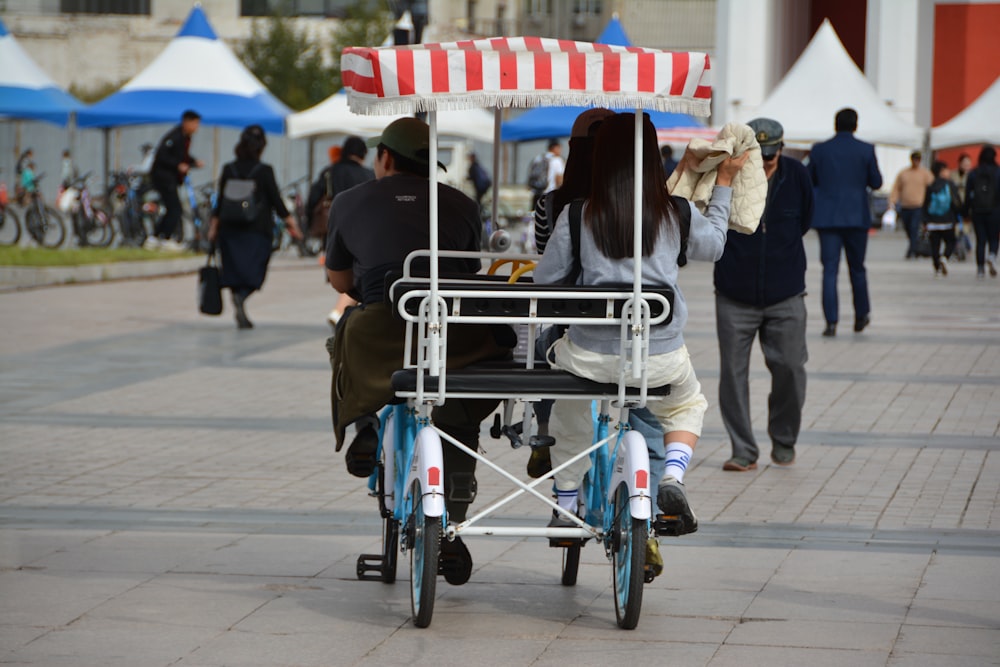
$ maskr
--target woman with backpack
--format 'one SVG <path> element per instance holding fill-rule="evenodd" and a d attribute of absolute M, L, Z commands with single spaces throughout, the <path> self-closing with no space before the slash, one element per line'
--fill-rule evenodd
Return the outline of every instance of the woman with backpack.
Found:
<path fill-rule="evenodd" d="M 649 387 L 671 384 L 671 393 L 663 400 L 650 402 L 648 407 L 661 423 L 667 466 L 657 488 L 657 505 L 662 513 L 681 517 L 681 534 L 697 531 L 697 520 L 687 501 L 682 478 L 700 434 L 707 405 L 682 338 L 688 309 L 677 283 L 681 247 L 680 212 L 677 202 L 668 195 L 654 127 L 647 116 L 643 122 L 642 178 L 644 183 L 642 209 L 642 270 L 645 285 L 674 287 L 675 292 L 673 319 L 668 323 L 654 327 L 650 334 L 647 374 Z M 545 251 L 533 273 L 536 284 L 564 283 L 579 266 L 578 285 L 629 283 L 633 280 L 634 113 L 623 113 L 604 119 L 595 137 L 590 191 L 580 213 L 579 257 L 574 257 L 570 216 L 575 207 L 563 208 Z M 620 334 L 616 327 L 575 325 L 552 345 L 547 356 L 551 365 L 597 382 L 618 383 Z M 686 255 L 691 259 L 716 262 L 722 255 L 726 241 L 732 191 L 730 185 L 750 154 L 722 161 L 712 198 L 704 215 L 691 205 L 691 222 Z M 551 450 L 553 466 L 558 466 L 592 443 L 590 408 L 586 401 L 566 400 L 554 402 L 549 431 L 559 444 Z M 577 491 L 590 462 L 584 457 L 555 475 L 556 496 L 561 507 L 575 511 Z M 554 513 L 550 526 L 567 526 L 567 520 Z M 680 169 L 687 167 L 687 155 Z"/>
<path fill-rule="evenodd" d="M 928 186 L 925 194 L 923 211 L 924 227 L 928 234 L 935 275 L 948 276 L 948 261 L 955 250 L 956 240 L 955 228 L 957 224 L 961 203 L 957 189 L 950 179 L 950 171 L 943 161 L 937 160 L 932 163 L 931 172 L 935 180 Z M 944 255 L 941 255 L 941 242 L 945 244 Z"/>
<path fill-rule="evenodd" d="M 208 232 L 208 240 L 219 249 L 221 258 L 221 286 L 230 288 L 238 329 L 248 329 L 254 326 L 245 313 L 245 301 L 252 292 L 260 289 L 265 278 L 272 248 L 273 211 L 283 218 L 292 238 L 301 239 L 302 235 L 294 218 L 287 209 L 280 195 L 272 166 L 261 162 L 260 158 L 267 143 L 265 133 L 261 125 L 250 125 L 244 129 L 234 150 L 236 160 L 223 166 L 219 181 L 219 194 Z"/>
<path fill-rule="evenodd" d="M 997 255 L 1000 242 L 1000 170 L 996 162 L 996 151 L 993 146 L 984 145 L 980 151 L 976 167 L 970 171 L 966 183 L 965 213 L 971 218 L 976 237 L 977 279 L 984 279 L 985 275 L 984 267 L 988 267 L 991 277 L 997 277 Z"/>

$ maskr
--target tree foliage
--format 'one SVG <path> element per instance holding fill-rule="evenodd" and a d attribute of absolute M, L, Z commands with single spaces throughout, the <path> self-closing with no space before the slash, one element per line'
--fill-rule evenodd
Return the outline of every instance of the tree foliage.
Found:
<path fill-rule="evenodd" d="M 331 68 L 325 64 L 320 41 L 312 38 L 304 28 L 297 28 L 291 19 L 277 14 L 268 18 L 253 22 L 250 36 L 237 51 L 238 56 L 252 73 L 259 79 L 270 92 L 293 110 L 298 111 L 312 106 L 325 99 L 338 89 L 339 75 L 335 83 Z"/>

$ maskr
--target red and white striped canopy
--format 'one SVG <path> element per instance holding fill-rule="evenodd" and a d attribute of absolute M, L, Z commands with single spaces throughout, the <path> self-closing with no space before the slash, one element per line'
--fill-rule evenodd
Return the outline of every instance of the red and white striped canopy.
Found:
<path fill-rule="evenodd" d="M 710 115 L 711 86 L 709 57 L 700 52 L 674 52 L 636 47 L 625 47 L 534 37 L 513 37 L 378 48 L 350 47 L 343 51 L 341 62 L 342 76 L 351 110 L 362 114 L 393 114 L 444 109 L 460 109 L 480 107 L 599 106 L 622 109 L 639 108 L 704 116 Z"/>

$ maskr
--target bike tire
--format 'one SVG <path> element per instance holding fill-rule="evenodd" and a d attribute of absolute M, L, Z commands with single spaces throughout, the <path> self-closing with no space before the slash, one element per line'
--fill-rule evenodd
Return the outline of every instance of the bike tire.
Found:
<path fill-rule="evenodd" d="M 611 551 L 616 616 L 619 627 L 631 630 L 637 626 L 641 610 L 644 582 L 645 547 L 648 537 L 648 521 L 634 518 L 630 511 L 628 486 L 622 482 L 616 491 L 611 509 L 614 518 L 610 538 L 612 540 Z"/>
<path fill-rule="evenodd" d="M 93 212 L 94 216 L 92 220 L 86 223 L 85 234 L 85 238 L 87 245 L 104 248 L 110 246 L 114 238 L 114 231 L 108 215 L 105 211 L 95 208 Z"/>
<path fill-rule="evenodd" d="M 13 246 L 18 244 L 20 240 L 22 231 L 21 226 L 21 222 L 19 218 L 10 207 L 6 207 L 0 210 L 0 246 Z"/>
<path fill-rule="evenodd" d="M 421 487 L 419 481 L 415 481 L 411 493 L 410 500 L 413 504 L 413 511 L 410 517 L 410 533 L 409 538 L 411 574 L 410 578 L 411 604 L 411 611 L 413 622 L 416 627 L 425 628 L 431 624 L 435 599 L 439 554 L 442 529 L 441 517 L 426 517 L 423 511 Z"/>
<path fill-rule="evenodd" d="M 577 544 L 563 548 L 562 563 L 562 571 L 561 584 L 564 586 L 576 586 L 580 560 L 581 544 Z"/>
<path fill-rule="evenodd" d="M 33 205 L 27 210 L 25 219 L 28 232 L 39 246 L 50 248 L 56 248 L 61 246 L 65 239 L 66 231 L 62 217 L 52 207 L 46 206 L 42 208 Z"/>

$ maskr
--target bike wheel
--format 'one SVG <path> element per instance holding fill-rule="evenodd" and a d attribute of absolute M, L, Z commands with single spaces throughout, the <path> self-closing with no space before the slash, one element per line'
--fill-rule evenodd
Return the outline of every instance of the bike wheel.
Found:
<path fill-rule="evenodd" d="M 53 208 L 47 206 L 43 208 L 33 205 L 26 211 L 26 225 L 30 235 L 42 247 L 55 248 L 60 247 L 65 239 L 66 230 L 62 218 Z"/>
<path fill-rule="evenodd" d="M 14 246 L 19 242 L 21 234 L 21 224 L 19 218 L 8 206 L 0 210 L 0 246 Z"/>
<path fill-rule="evenodd" d="M 574 586 L 577 582 L 577 578 L 580 560 L 581 545 L 578 544 L 563 548 L 562 565 L 562 575 L 561 582 L 563 586 Z"/>
<path fill-rule="evenodd" d="M 111 243 L 114 237 L 114 232 L 108 214 L 102 210 L 94 208 L 94 216 L 92 220 L 85 224 L 85 237 L 87 245 L 99 247 L 108 247 Z"/>
<path fill-rule="evenodd" d="M 411 494 L 411 501 L 413 505 L 413 511 L 410 517 L 410 533 L 409 537 L 411 576 L 411 611 L 414 625 L 423 628 L 428 627 L 431 622 L 435 597 L 440 544 L 442 530 L 441 517 L 426 517 L 423 512 L 421 488 L 419 482 L 415 482 Z"/>
<path fill-rule="evenodd" d="M 611 553 L 617 624 L 624 629 L 634 629 L 637 625 L 641 609 L 644 581 L 645 548 L 648 536 L 648 521 L 633 518 L 630 511 L 628 486 L 623 483 L 618 488 L 615 494 L 612 509 L 614 518 L 610 536 L 612 543 Z"/>

